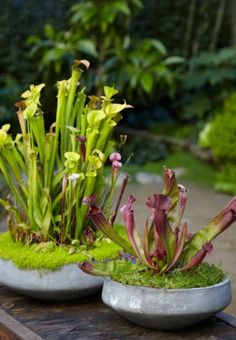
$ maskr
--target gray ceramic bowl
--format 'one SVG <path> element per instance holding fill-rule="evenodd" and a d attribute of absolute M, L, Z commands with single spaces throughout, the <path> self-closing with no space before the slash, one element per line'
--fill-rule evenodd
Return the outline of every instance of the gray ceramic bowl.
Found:
<path fill-rule="evenodd" d="M 63 301 L 81 297 L 95 293 L 101 290 L 104 281 L 102 278 L 88 275 L 83 272 L 79 269 L 77 264 L 71 264 L 63 266 L 60 270 L 53 271 L 39 270 L 22 270 L 18 268 L 10 261 L 5 261 L 0 259 L 0 283 L 21 294 L 45 300 L 58 301 Z"/>
<path fill-rule="evenodd" d="M 125 318 L 139 325 L 150 328 L 164 330 L 180 329 L 197 323 L 206 319 L 228 306 L 231 301 L 231 285 L 230 280 L 227 276 L 221 283 L 204 288 L 178 289 L 160 289 L 141 287 L 130 286 L 121 284 L 110 279 L 105 279 L 102 295 L 103 302 Z"/>

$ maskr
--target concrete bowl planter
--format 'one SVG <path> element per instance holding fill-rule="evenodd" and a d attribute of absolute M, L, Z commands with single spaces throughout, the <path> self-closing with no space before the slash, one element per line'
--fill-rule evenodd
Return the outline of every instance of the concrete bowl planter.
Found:
<path fill-rule="evenodd" d="M 227 307 L 231 301 L 231 285 L 230 278 L 226 277 L 223 281 L 218 284 L 212 286 L 201 288 L 179 289 L 162 289 L 142 287 L 125 285 L 114 281 L 110 279 L 105 279 L 102 295 L 103 302 L 119 314 L 129 320 L 139 325 L 150 328 L 162 330 L 171 330 L 184 328 L 193 325 L 210 317 Z"/>
<path fill-rule="evenodd" d="M 0 259 L 0 284 L 1 284 L 21 294 L 40 299 L 52 301 L 64 301 L 82 297 L 88 295 L 98 292 L 102 289 L 103 282 L 103 278 L 90 276 L 86 274 L 79 269 L 77 264 L 69 264 L 64 266 L 58 270 L 54 271 L 40 270 L 32 270 L 20 269 L 11 261 L 7 261 Z"/>

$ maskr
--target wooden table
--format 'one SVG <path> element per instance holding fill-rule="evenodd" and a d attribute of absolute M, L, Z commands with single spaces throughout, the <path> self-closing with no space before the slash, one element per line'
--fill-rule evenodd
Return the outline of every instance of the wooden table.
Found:
<path fill-rule="evenodd" d="M 66 303 L 52 303 L 40 301 L 22 296 L 15 293 L 4 287 L 0 286 L 0 340 L 35 340 L 46 339 L 50 340 L 101 339 L 146 339 L 152 339 L 177 340 L 188 339 L 199 340 L 214 339 L 236 340 L 236 319 L 228 314 L 220 313 L 216 316 L 200 324 L 185 330 L 168 332 L 164 332 L 147 329 L 137 326 L 120 317 L 102 303 L 100 295 L 96 295 Z"/>

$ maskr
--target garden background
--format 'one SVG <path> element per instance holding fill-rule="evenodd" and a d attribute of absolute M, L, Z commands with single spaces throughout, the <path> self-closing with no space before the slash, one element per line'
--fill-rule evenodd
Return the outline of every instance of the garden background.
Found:
<path fill-rule="evenodd" d="M 30 83 L 39 83 L 43 81 L 51 85 L 44 94 L 47 110 L 44 115 L 50 124 L 53 111 L 52 94 L 56 80 L 68 77 L 73 59 L 90 59 L 92 72 L 86 82 L 87 89 L 99 95 L 104 84 L 115 84 L 120 91 L 120 96 L 135 107 L 127 113 L 123 122 L 123 133 L 127 132 L 125 128 L 145 129 L 148 133 L 141 144 L 136 132 L 129 132 L 130 137 L 123 150 L 126 159 L 134 152 L 129 162 L 132 172 L 140 171 L 140 165 L 148 172 L 159 172 L 164 163 L 172 167 L 180 166 L 186 168 L 180 175 L 231 194 L 236 192 L 235 167 L 236 153 L 235 149 L 236 127 L 236 25 L 234 19 L 236 11 L 235 0 L 212 0 L 200 1 L 194 0 L 160 1 L 120 0 L 110 1 L 102 0 L 82 1 L 48 0 L 43 3 L 33 0 L 2 0 L 3 11 L 0 16 L 0 121 L 11 120 L 13 127 L 16 120 L 14 103 Z M 207 161 L 201 164 L 200 158 Z"/>
<path fill-rule="evenodd" d="M 30 84 L 45 83 L 49 84 L 43 95 L 43 107 L 46 107 L 45 116 L 48 126 L 52 123 L 55 112 L 53 100 L 56 80 L 68 78 L 73 59 L 88 59 L 91 63 L 91 71 L 84 84 L 90 92 L 100 95 L 104 84 L 109 85 L 115 84 L 119 91 L 120 99 L 124 99 L 135 108 L 126 113 L 117 136 L 127 134 L 129 137 L 122 149 L 123 160 L 128 160 L 125 170 L 131 173 L 131 181 L 149 185 L 160 182 L 161 171 L 164 164 L 175 169 L 178 177 L 183 181 L 196 182 L 193 186 L 198 193 L 195 184 L 205 188 L 198 195 L 198 200 L 208 192 L 208 188 L 232 195 L 236 193 L 236 21 L 236 4 L 235 0 L 178 0 L 174 1 L 156 0 L 87 0 L 49 0 L 42 2 L 34 0 L 1 0 L 2 10 L 0 16 L 0 119 L 2 124 L 10 120 L 14 132 L 16 121 L 16 117 L 14 104 Z M 220 194 L 215 194 L 216 202 L 227 200 Z M 196 213 L 202 214 L 200 206 L 196 203 Z M 228 238 L 230 249 L 236 247 Z"/>

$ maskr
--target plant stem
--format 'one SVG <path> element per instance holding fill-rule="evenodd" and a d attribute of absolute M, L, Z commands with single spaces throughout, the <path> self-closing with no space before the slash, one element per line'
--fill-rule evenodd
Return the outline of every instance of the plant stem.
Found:
<path fill-rule="evenodd" d="M 41 162 L 42 166 L 44 164 L 45 158 L 44 142 L 45 136 L 45 131 L 43 115 L 41 113 L 39 116 L 35 117 L 32 118 L 30 122 L 30 126 L 32 130 L 32 132 L 36 140 L 39 151 L 39 155 Z"/>
<path fill-rule="evenodd" d="M 86 96 L 83 91 L 80 91 L 77 95 L 76 101 L 74 106 L 71 119 L 72 123 L 71 122 L 72 126 L 76 120 L 76 122 L 75 125 L 77 129 L 80 129 L 81 127 L 81 116 L 83 113 L 86 97 Z"/>
<path fill-rule="evenodd" d="M 62 128 L 61 123 L 62 125 L 62 119 L 66 103 L 66 83 L 67 82 L 63 81 L 59 83 L 58 84 L 58 95 L 57 106 L 56 121 L 56 125 L 55 136 L 53 146 L 50 163 L 49 168 L 49 172 L 47 176 L 46 176 L 48 180 L 47 184 L 51 183 L 51 179 L 53 175 L 55 161 L 58 148 L 59 137 L 59 133 L 62 132 Z M 61 154 L 61 159 L 64 159 L 64 154 Z"/>
<path fill-rule="evenodd" d="M 51 158 L 53 153 L 54 141 L 55 135 L 52 133 L 47 133 L 45 137 L 44 145 L 45 151 L 44 170 L 44 187 L 49 188 L 50 186 L 50 174 L 51 168 L 50 170 L 51 164 Z"/>
<path fill-rule="evenodd" d="M 15 185 L 15 184 L 11 178 L 8 170 L 5 166 L 5 161 L 0 156 L 0 168 L 10 188 L 18 203 L 27 214 L 27 208 L 26 204 L 22 198 L 22 196 L 19 192 Z"/>
<path fill-rule="evenodd" d="M 75 98 L 76 90 L 81 74 L 81 72 L 79 68 L 75 63 L 72 68 L 72 75 L 70 81 L 70 85 L 69 90 L 67 103 L 66 110 L 66 114 L 65 127 L 70 125 L 74 123 L 72 121 L 73 111 L 73 107 Z M 69 150 L 69 139 L 68 137 L 69 133 L 68 129 L 65 129 L 64 134 L 65 132 L 65 137 L 62 138 L 63 148 L 65 150 Z"/>

